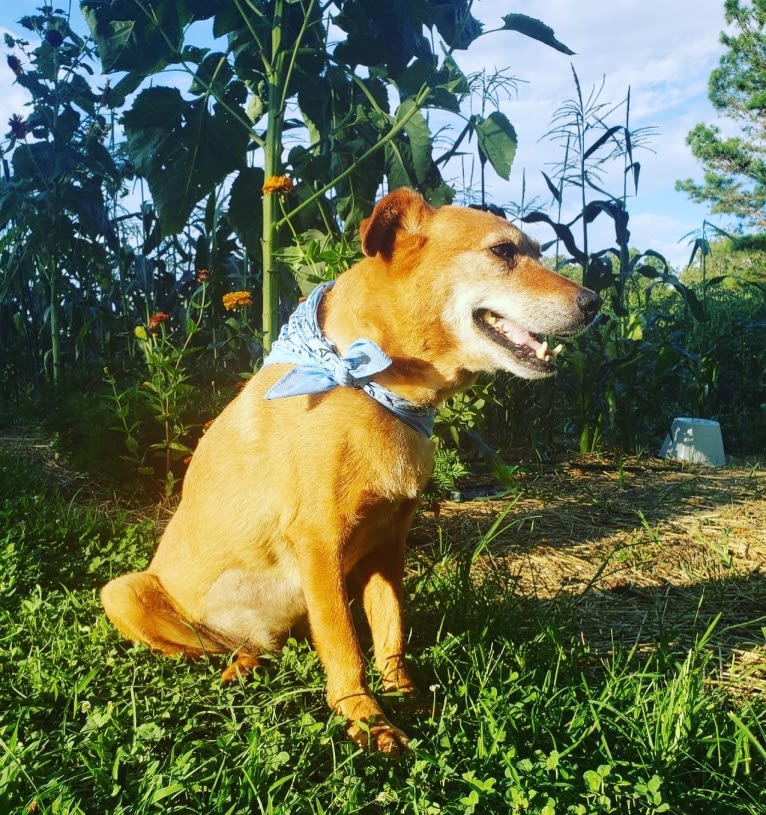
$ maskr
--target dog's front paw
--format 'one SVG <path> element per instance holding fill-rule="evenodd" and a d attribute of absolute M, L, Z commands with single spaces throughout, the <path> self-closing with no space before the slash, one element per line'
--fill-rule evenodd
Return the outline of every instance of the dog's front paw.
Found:
<path fill-rule="evenodd" d="M 376 716 L 369 720 L 352 722 L 346 731 L 353 742 L 371 752 L 378 752 L 397 757 L 409 749 L 409 740 L 405 733 L 394 726 L 383 716 Z"/>

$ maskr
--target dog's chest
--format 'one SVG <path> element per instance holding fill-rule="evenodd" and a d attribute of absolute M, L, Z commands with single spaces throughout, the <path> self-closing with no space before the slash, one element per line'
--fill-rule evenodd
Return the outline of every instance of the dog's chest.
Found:
<path fill-rule="evenodd" d="M 358 562 L 374 551 L 379 550 L 395 550 L 404 542 L 419 502 L 418 498 L 391 501 L 380 500 L 371 505 L 366 506 L 357 518 L 343 546 L 343 556 L 344 570 L 347 575 Z"/>
<path fill-rule="evenodd" d="M 359 457 L 359 473 L 365 484 L 364 492 L 369 496 L 372 502 L 386 502 L 395 507 L 399 502 L 419 498 L 432 472 L 434 446 L 432 441 L 421 436 L 417 436 L 395 424 L 396 435 L 390 434 L 384 443 L 375 443 L 376 439 L 372 438 L 370 443 Z"/>

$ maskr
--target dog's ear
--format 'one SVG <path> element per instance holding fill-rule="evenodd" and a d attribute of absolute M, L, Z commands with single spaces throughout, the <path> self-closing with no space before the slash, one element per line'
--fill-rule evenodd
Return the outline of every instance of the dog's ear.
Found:
<path fill-rule="evenodd" d="M 403 231 L 413 236 L 420 233 L 423 220 L 432 209 L 425 201 L 421 195 L 407 188 L 400 188 L 390 193 L 378 202 L 369 218 L 363 220 L 360 227 L 361 243 L 364 254 L 370 257 L 380 254 L 386 258 L 391 255 L 398 231 Z"/>

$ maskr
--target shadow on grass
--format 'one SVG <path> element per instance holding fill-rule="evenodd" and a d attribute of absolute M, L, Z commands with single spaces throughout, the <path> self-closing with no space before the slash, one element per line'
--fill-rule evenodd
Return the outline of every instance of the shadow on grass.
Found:
<path fill-rule="evenodd" d="M 431 509 L 420 512 L 411 536 L 411 571 L 426 570 L 443 558 L 453 558 L 467 592 L 476 592 L 475 572 L 495 575 L 498 593 L 522 610 L 509 609 L 521 634 L 530 615 L 549 615 L 597 648 L 640 647 L 659 642 L 686 647 L 716 616 L 721 661 L 728 661 L 735 652 L 762 646 L 766 601 L 766 535 L 766 474 L 754 466 L 719 470 L 691 468 L 653 458 L 608 462 L 592 457 L 579 457 L 551 471 L 520 475 L 521 491 L 505 499 L 441 504 L 438 514 Z M 24 456 L 0 456 L 0 499 L 7 498 L 3 519 L 7 532 L 6 573 L 7 601 L 19 601 L 37 584 L 44 589 L 95 590 L 116 574 L 139 568 L 150 559 L 158 536 L 150 518 L 139 524 L 118 508 L 81 501 L 61 489 L 61 480 L 39 471 Z M 427 610 L 428 596 L 417 617 L 444 617 L 437 609 Z"/>

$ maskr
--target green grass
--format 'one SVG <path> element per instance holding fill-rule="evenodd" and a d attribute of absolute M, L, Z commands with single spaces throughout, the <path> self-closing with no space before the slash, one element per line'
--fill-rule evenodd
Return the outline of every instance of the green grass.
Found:
<path fill-rule="evenodd" d="M 221 659 L 191 663 L 159 657 L 121 640 L 101 613 L 96 589 L 112 575 L 145 564 L 154 546 L 152 524 L 78 498 L 66 501 L 23 461 L 0 456 L 0 813 L 313 813 L 546 813 L 766 813 L 766 703 L 758 695 L 734 697 L 717 679 L 716 619 L 700 627 L 691 649 L 660 642 L 651 650 L 618 647 L 597 654 L 578 637 L 567 600 L 543 604 L 517 596 L 511 577 L 500 568 L 478 568 L 476 553 L 485 549 L 483 540 L 444 541 L 430 552 L 413 553 L 408 590 L 408 617 L 418 623 L 411 644 L 413 670 L 432 705 L 430 715 L 410 719 L 390 698 L 391 717 L 412 736 L 413 753 L 397 761 L 363 752 L 344 739 L 343 725 L 325 708 L 322 673 L 312 649 L 291 641 L 268 670 L 232 687 L 220 686 Z"/>

